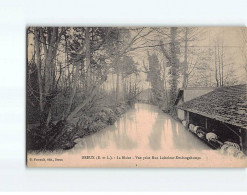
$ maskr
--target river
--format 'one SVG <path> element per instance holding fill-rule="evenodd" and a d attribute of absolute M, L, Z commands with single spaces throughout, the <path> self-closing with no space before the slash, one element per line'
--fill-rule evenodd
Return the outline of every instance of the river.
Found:
<path fill-rule="evenodd" d="M 184 127 L 181 123 L 175 120 L 170 116 L 164 113 L 157 107 L 152 105 L 137 103 L 134 107 L 130 109 L 116 121 L 114 125 L 109 126 L 94 134 L 75 140 L 77 144 L 72 149 L 59 152 L 49 152 L 29 153 L 27 157 L 29 159 L 41 158 L 45 161 L 38 162 L 39 166 L 48 167 L 52 167 L 56 166 L 61 167 L 246 167 L 246 161 L 237 159 L 230 156 L 224 156 L 217 150 L 212 149 Z M 37 166 L 35 161 L 31 161 L 28 166 Z"/>
<path fill-rule="evenodd" d="M 163 112 L 157 107 L 152 105 L 140 103 L 136 103 L 135 106 L 125 113 L 115 124 L 104 129 L 94 134 L 90 135 L 78 140 L 76 145 L 71 151 L 81 151 L 85 150 L 89 152 L 100 149 L 113 151 L 116 150 L 122 150 L 154 151 L 158 151 L 160 150 L 165 151 L 182 150 L 193 151 L 212 150 L 212 149 L 190 132 L 184 128 L 182 124 Z"/>

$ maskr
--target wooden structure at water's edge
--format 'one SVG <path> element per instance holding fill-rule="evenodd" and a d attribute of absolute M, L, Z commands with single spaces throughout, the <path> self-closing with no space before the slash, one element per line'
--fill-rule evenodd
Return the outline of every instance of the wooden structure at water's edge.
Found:
<path fill-rule="evenodd" d="M 215 132 L 223 141 L 231 141 L 239 144 L 243 152 L 247 155 L 247 85 L 240 85 L 224 87 L 215 88 L 215 89 L 210 88 L 202 90 L 195 89 L 195 92 L 191 89 L 184 89 L 179 91 L 175 105 L 177 109 L 177 115 L 180 120 L 186 120 L 189 125 L 189 123 L 200 126 Z"/>

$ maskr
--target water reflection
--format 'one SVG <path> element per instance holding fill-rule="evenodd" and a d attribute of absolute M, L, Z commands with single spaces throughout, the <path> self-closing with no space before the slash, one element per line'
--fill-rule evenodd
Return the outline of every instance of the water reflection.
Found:
<path fill-rule="evenodd" d="M 160 116 L 161 116 L 159 112 L 158 114 L 155 121 L 152 126 L 152 130 L 149 136 L 149 144 L 151 149 L 156 150 L 161 149 L 162 147 L 162 134 L 164 134 L 164 128 L 163 121 L 161 121 Z"/>
<path fill-rule="evenodd" d="M 169 115 L 165 114 L 156 107 L 151 105 L 138 103 L 118 120 L 115 124 L 104 129 L 96 133 L 78 140 L 77 141 L 78 144 L 70 152 L 76 152 L 85 150 L 90 151 L 96 151 L 103 149 L 104 151 L 109 150 L 113 151 L 114 150 L 128 150 L 159 151 L 159 150 L 166 151 L 171 151 L 175 149 L 184 150 L 209 150 L 210 148 L 189 132 L 182 126 L 182 124 L 173 119 Z"/>

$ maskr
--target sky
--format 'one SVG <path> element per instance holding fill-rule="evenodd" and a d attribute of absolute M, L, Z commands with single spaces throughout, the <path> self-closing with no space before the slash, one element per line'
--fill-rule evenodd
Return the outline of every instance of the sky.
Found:
<path fill-rule="evenodd" d="M 214 48 L 215 44 L 215 40 L 218 39 L 224 45 L 225 57 L 226 64 L 229 63 L 231 67 L 226 67 L 226 69 L 233 69 L 235 73 L 234 73 L 237 77 L 239 83 L 246 83 L 246 79 L 247 77 L 245 69 L 243 67 L 245 63 L 242 54 L 242 49 L 244 44 L 242 36 L 240 27 L 200 27 L 199 30 L 203 33 L 200 33 L 196 41 L 190 44 L 197 47 L 195 48 L 201 48 L 205 50 L 205 48 Z M 143 64 L 144 61 L 147 66 L 148 62 L 147 55 L 147 50 L 151 51 L 153 48 L 144 49 L 137 50 L 132 53 L 133 59 L 139 63 L 139 64 Z M 155 53 L 158 54 L 160 61 L 162 61 L 163 56 L 156 50 Z M 209 62 L 212 69 L 214 69 L 214 61 Z M 145 81 L 146 75 L 142 73 L 140 75 Z M 160 36 L 157 38 L 167 40 L 167 38 Z M 180 62 L 183 62 L 183 55 L 180 56 Z M 149 40 L 153 38 L 153 34 L 150 34 Z M 212 76 L 211 80 L 214 80 L 213 75 Z M 146 83 L 143 87 L 145 88 Z M 179 86 L 181 87 L 181 82 Z M 162 27 L 159 28 L 162 29 Z M 149 45 L 151 44 L 146 44 Z M 245 46 L 246 48 L 246 43 Z"/>
<path fill-rule="evenodd" d="M 205 49 L 206 48 L 213 48 L 215 44 L 216 39 L 220 40 L 224 45 L 226 60 L 227 61 L 232 64 L 230 68 L 234 70 L 240 83 L 246 82 L 246 72 L 243 67 L 245 62 L 242 56 L 242 49 L 244 41 L 243 40 L 240 27 L 200 27 L 199 30 L 201 32 L 197 38 L 197 40 L 190 44 L 199 48 Z M 145 47 L 147 48 L 138 49 L 128 54 L 133 57 L 134 61 L 138 62 L 140 68 L 143 69 L 143 64 L 148 65 L 148 58 L 147 50 L 151 53 L 153 52 L 157 53 L 160 60 L 162 63 L 163 57 L 159 51 L 159 47 Z M 160 39 L 161 39 L 165 42 L 169 41 L 166 36 L 158 35 L 154 33 L 150 33 L 146 38 L 149 42 L 143 45 L 144 41 L 138 41 L 138 43 L 134 45 L 135 47 L 142 46 L 149 46 L 153 44 L 158 44 Z M 143 88 L 147 88 L 150 86 L 146 80 L 146 73 L 141 72 L 138 78 L 142 81 L 141 84 Z M 33 46 L 29 46 L 28 58 L 30 59 L 32 55 L 33 51 Z M 143 30 L 143 34 L 147 33 L 152 28 L 148 27 Z M 32 34 L 29 38 L 29 43 L 33 44 L 33 37 Z M 210 63 L 212 70 L 214 67 L 214 61 L 208 63 Z M 180 55 L 180 62 L 183 62 L 183 55 Z M 111 86 L 112 81 L 109 76 L 108 82 Z M 158 30 L 163 30 L 166 28 L 158 27 Z M 136 33 L 131 33 L 132 38 Z M 183 50 L 183 43 L 181 46 L 181 50 Z M 179 87 L 181 87 L 181 83 L 180 81 Z M 155 42 L 152 40 L 156 40 Z M 215 78 L 211 78 L 212 80 Z"/>

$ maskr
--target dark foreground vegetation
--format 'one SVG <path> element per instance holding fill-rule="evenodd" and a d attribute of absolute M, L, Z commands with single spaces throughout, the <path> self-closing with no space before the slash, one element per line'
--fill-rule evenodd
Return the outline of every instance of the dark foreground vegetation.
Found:
<path fill-rule="evenodd" d="M 91 114 L 87 113 L 83 114 L 76 118 L 72 121 L 68 122 L 65 120 L 61 120 L 57 122 L 50 122 L 47 129 L 39 125 L 35 127 L 28 128 L 27 135 L 27 146 L 28 150 L 48 150 L 71 149 L 77 143 L 73 142 L 78 138 L 81 138 L 96 132 L 104 128 L 108 125 L 113 125 L 116 120 L 124 113 L 126 112 L 130 105 L 125 103 L 121 103 L 110 107 L 105 107 L 97 108 L 91 111 Z"/>
<path fill-rule="evenodd" d="M 134 60 L 129 54 L 132 49 L 133 44 L 140 39 L 140 34 L 144 28 L 133 29 L 134 37 L 130 36 L 131 32 L 127 29 L 95 27 L 75 27 L 71 28 L 65 27 L 31 27 L 27 29 L 27 120 L 27 150 L 44 150 L 71 149 L 75 144 L 75 139 L 85 136 L 98 131 L 109 125 L 111 125 L 134 103 L 139 92 L 137 63 Z"/>

